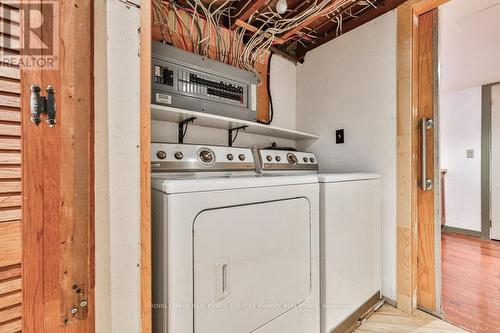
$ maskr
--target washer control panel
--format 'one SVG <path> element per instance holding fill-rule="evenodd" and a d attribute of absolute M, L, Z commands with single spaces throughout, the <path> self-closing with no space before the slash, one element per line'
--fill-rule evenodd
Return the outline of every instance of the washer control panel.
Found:
<path fill-rule="evenodd" d="M 263 171 L 270 170 L 278 171 L 279 170 L 318 170 L 318 163 L 316 157 L 313 153 L 295 151 L 272 149 L 258 149 L 255 154 L 259 164 L 259 170 Z"/>
<path fill-rule="evenodd" d="M 151 166 L 153 172 L 158 171 L 226 171 L 249 170 L 255 170 L 255 164 L 251 149 L 245 148 L 214 146 L 183 144 L 161 143 L 151 143 Z"/>

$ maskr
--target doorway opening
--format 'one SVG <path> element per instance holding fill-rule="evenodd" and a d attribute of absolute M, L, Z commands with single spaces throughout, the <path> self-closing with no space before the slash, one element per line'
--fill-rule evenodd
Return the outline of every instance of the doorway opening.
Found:
<path fill-rule="evenodd" d="M 482 1 L 452 0 L 438 8 L 438 48 L 439 80 L 437 92 L 436 126 L 435 135 L 437 142 L 435 147 L 437 166 L 433 175 L 438 184 L 436 196 L 440 203 L 434 208 L 441 227 L 440 246 L 441 263 L 436 265 L 436 276 L 442 275 L 441 312 L 444 319 L 471 332 L 500 332 L 500 302 L 500 282 L 498 275 L 500 264 L 500 241 L 500 221 L 499 216 L 500 196 L 500 85 L 491 82 L 500 82 L 500 66 L 497 60 L 500 56 L 498 33 L 500 25 L 495 18 L 500 14 L 500 1 Z"/>

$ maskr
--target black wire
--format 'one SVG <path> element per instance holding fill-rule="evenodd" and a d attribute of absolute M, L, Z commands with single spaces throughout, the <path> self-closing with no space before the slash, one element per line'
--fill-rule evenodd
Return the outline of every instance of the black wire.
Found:
<path fill-rule="evenodd" d="M 270 81 L 270 74 L 271 64 L 272 52 L 270 52 L 269 59 L 269 63 L 267 71 L 267 89 L 269 100 L 270 109 L 269 112 L 269 120 L 266 122 L 262 121 L 258 121 L 258 122 L 263 124 L 270 125 L 273 120 L 274 112 L 272 96 L 271 92 Z"/>
<path fill-rule="evenodd" d="M 190 122 L 186 122 L 186 125 L 185 123 L 184 128 L 182 136 L 182 140 L 183 140 L 187 132 L 188 128 L 188 126 Z"/>
<path fill-rule="evenodd" d="M 234 137 L 231 143 L 231 145 L 233 145 L 237 138 L 239 131 L 239 129 L 237 129 Z"/>

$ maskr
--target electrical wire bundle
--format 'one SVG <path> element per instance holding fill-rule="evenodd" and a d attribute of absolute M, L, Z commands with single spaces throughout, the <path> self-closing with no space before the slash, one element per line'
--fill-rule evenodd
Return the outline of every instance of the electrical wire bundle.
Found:
<path fill-rule="evenodd" d="M 226 19 L 230 26 L 246 7 L 242 7 L 239 12 L 235 13 L 233 4 L 239 0 L 211 1 L 208 5 L 201 0 L 186 0 L 182 6 L 176 0 L 153 0 L 153 6 L 155 14 L 155 21 L 159 23 L 163 39 L 171 41 L 175 46 L 192 51 L 198 54 L 248 70 L 258 74 L 255 69 L 258 62 L 265 58 L 278 37 L 295 29 L 297 30 L 285 41 L 311 41 L 318 38 L 310 28 L 305 32 L 296 28 L 319 17 L 328 17 L 340 14 L 340 9 L 358 0 L 327 0 L 304 2 L 300 6 L 301 10 L 289 11 L 282 16 L 268 4 L 261 9 L 254 12 L 245 22 L 257 28 L 253 33 L 241 27 L 231 30 L 223 27 L 222 18 Z M 369 0 L 363 0 L 370 4 Z"/>

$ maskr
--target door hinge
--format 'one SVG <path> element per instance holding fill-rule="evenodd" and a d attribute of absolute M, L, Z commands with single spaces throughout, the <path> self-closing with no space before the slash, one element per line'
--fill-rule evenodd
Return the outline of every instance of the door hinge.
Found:
<path fill-rule="evenodd" d="M 41 121 L 41 114 L 47 114 L 47 119 L 46 121 L 49 127 L 54 127 L 56 123 L 56 119 L 55 92 L 54 88 L 49 84 L 46 89 L 47 96 L 40 96 L 41 89 L 38 84 L 31 84 L 31 97 L 30 102 L 31 116 L 31 120 L 34 124 L 38 125 Z"/>

